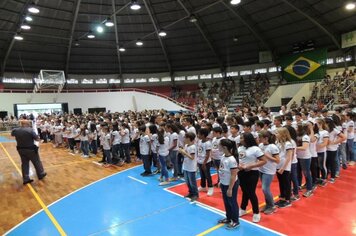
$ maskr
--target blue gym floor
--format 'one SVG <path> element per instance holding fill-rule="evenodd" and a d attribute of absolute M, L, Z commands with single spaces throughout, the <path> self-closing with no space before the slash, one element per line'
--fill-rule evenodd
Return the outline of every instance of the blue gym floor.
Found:
<path fill-rule="evenodd" d="M 113 175 L 94 183 L 67 196 L 52 204 L 48 208 L 67 235 L 109 235 L 132 236 L 140 235 L 151 236 L 165 235 L 176 236 L 197 235 L 215 226 L 218 219 L 224 217 L 221 213 L 200 204 L 192 203 L 187 200 L 168 191 L 158 185 L 158 176 L 140 177 L 143 168 L 139 166 Z M 40 211 L 7 233 L 7 235 L 60 235 L 45 212 Z M 230 231 L 221 226 L 207 235 L 259 235 L 280 235 L 255 224 L 242 220 L 239 228 Z M 182 182 L 177 182 L 168 186 L 169 187 Z"/>
<path fill-rule="evenodd" d="M 12 139 L 8 139 L 7 137 L 3 136 L 0 135 L 0 142 L 3 143 L 12 142 L 16 142 L 16 141 Z"/>

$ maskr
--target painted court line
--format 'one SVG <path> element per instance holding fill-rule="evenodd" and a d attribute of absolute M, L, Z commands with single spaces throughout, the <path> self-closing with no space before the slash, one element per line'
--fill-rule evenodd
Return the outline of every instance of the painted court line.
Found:
<path fill-rule="evenodd" d="M 108 176 L 93 182 L 74 191 L 70 193 L 55 201 L 48 205 L 48 207 L 52 207 L 51 206 L 66 198 L 77 192 L 97 183 L 113 176 L 130 170 L 138 167 L 139 166 L 136 166 L 132 167 L 116 173 L 114 173 Z M 23 224 L 37 215 L 43 211 L 43 209 L 40 210 L 29 217 L 12 228 L 3 235 L 7 235 L 9 234 Z"/>
<path fill-rule="evenodd" d="M 27 185 L 29 189 L 43 209 L 47 215 L 58 231 L 62 236 L 67 235 L 63 229 L 55 218 L 44 203 L 40 197 L 36 192 L 32 186 L 33 185 L 28 184 Z M 12 158 L 3 145 L 0 142 L 0 145 L 12 163 L 18 172 L 21 174 L 21 172 L 19 168 L 13 160 Z"/>
<path fill-rule="evenodd" d="M 286 236 L 285 234 L 281 233 L 269 228 L 263 226 L 249 221 L 242 218 L 239 219 L 239 220 L 260 228 L 264 229 L 265 230 L 282 236 Z M 204 207 L 204 208 L 210 211 L 220 215 L 224 215 L 224 217 L 226 213 L 216 208 L 200 202 L 196 202 L 196 206 L 197 205 L 201 207 L 205 206 Z M 220 225 L 217 225 L 197 235 L 198 236 L 202 236 L 207 234 L 223 226 L 223 225 L 219 227 L 216 227 Z M 180 197 L 184 197 L 183 196 L 168 189 L 176 186 L 172 186 L 168 188 L 165 188 L 164 190 Z M 204 233 L 206 234 L 203 234 Z"/>
<path fill-rule="evenodd" d="M 145 182 L 131 176 L 128 176 L 128 178 L 129 178 L 136 181 L 146 185 L 149 184 Z"/>

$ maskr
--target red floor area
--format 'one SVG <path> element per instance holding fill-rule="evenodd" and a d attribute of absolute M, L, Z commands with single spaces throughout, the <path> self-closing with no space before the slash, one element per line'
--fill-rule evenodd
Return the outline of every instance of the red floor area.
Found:
<path fill-rule="evenodd" d="M 302 197 L 299 201 L 293 203 L 292 207 L 280 209 L 275 213 L 271 215 L 266 215 L 262 214 L 262 218 L 260 225 L 288 235 L 304 236 L 309 235 L 324 235 L 341 236 L 356 235 L 356 167 L 349 167 L 348 169 L 341 172 L 341 177 L 337 179 L 335 184 L 328 184 L 325 188 L 318 187 L 313 196 L 307 199 Z M 206 204 L 221 210 L 224 210 L 220 189 L 215 188 L 214 196 L 210 197 L 206 196 L 205 192 L 200 193 L 199 201 Z M 185 184 L 170 188 L 170 190 L 181 195 L 187 195 L 187 186 Z M 275 178 L 272 187 L 272 192 L 274 196 L 278 196 L 279 192 L 277 178 Z M 258 198 L 260 204 L 264 203 L 264 199 L 260 183 L 258 184 L 257 191 Z M 242 218 L 252 221 L 252 212 Z M 239 205 L 241 201 L 241 192 L 239 188 L 238 199 Z M 216 182 L 216 175 L 213 182 Z M 252 207 L 249 204 L 248 210 Z"/>

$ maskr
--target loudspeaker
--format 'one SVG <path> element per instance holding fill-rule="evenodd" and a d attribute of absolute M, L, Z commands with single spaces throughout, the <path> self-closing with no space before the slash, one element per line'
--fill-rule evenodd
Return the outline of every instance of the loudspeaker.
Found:
<path fill-rule="evenodd" d="M 62 106 L 62 111 L 63 113 L 67 113 L 68 114 L 69 113 L 68 108 L 68 103 L 63 103 L 61 104 Z"/>
<path fill-rule="evenodd" d="M 106 108 L 88 108 L 88 112 L 91 113 L 95 113 L 106 112 Z"/>
<path fill-rule="evenodd" d="M 8 116 L 8 112 L 6 111 L 0 111 L 0 118 L 3 119 L 7 116 Z"/>
<path fill-rule="evenodd" d="M 82 115 L 82 109 L 80 108 L 74 108 L 73 111 L 74 114 L 77 115 Z"/>

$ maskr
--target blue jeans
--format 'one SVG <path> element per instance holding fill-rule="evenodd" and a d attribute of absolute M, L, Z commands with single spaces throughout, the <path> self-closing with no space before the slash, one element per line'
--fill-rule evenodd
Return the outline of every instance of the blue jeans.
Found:
<path fill-rule="evenodd" d="M 88 156 L 89 154 L 89 141 L 81 141 L 80 144 L 81 149 L 84 155 Z"/>
<path fill-rule="evenodd" d="M 350 161 L 356 161 L 355 156 L 354 149 L 355 149 L 354 145 L 355 147 L 353 139 L 347 139 L 347 160 Z"/>
<path fill-rule="evenodd" d="M 122 153 L 125 157 L 125 162 L 127 163 L 131 163 L 130 148 L 130 143 L 121 143 L 120 145 L 122 152 Z"/>
<path fill-rule="evenodd" d="M 261 176 L 262 188 L 265 197 L 266 207 L 266 208 L 270 208 L 274 206 L 274 202 L 272 193 L 270 189 L 270 187 L 274 177 L 274 175 L 267 174 L 263 173 L 261 173 L 260 176 Z"/>
<path fill-rule="evenodd" d="M 230 197 L 227 196 L 227 191 L 229 187 L 230 186 L 226 185 L 220 184 L 220 186 L 223 198 L 225 208 L 226 212 L 226 216 L 227 220 L 231 220 L 234 222 L 239 223 L 239 207 L 237 202 L 237 198 L 239 182 L 238 179 L 234 184 L 233 188 L 232 189 L 232 196 Z"/>
<path fill-rule="evenodd" d="M 347 165 L 346 154 L 346 143 L 341 143 L 338 148 L 337 152 L 336 165 L 336 173 L 338 173 L 339 175 L 340 169 L 340 161 L 344 167 L 345 166 Z"/>
<path fill-rule="evenodd" d="M 112 163 L 112 159 L 110 149 L 108 150 L 103 149 L 105 150 L 103 150 L 104 160 L 105 160 L 107 164 L 111 164 Z"/>
<path fill-rule="evenodd" d="M 199 196 L 198 191 L 196 179 L 196 171 L 192 172 L 184 170 L 184 177 L 189 190 L 189 194 L 192 196 Z"/>
<path fill-rule="evenodd" d="M 300 164 L 301 169 L 304 176 L 306 180 L 306 186 L 308 191 L 311 190 L 312 190 L 312 179 L 310 167 L 311 165 L 311 158 L 307 159 L 302 159 L 298 158 L 298 161 Z M 302 181 L 302 175 L 298 176 L 299 180 L 298 180 L 301 185 Z"/>
<path fill-rule="evenodd" d="M 161 166 L 161 177 L 164 177 L 167 182 L 169 179 L 168 171 L 167 168 L 166 161 L 168 157 L 169 156 L 165 156 L 159 155 L 159 159 Z"/>
<path fill-rule="evenodd" d="M 112 155 L 113 159 L 119 160 L 121 158 L 120 154 L 119 150 L 120 152 L 120 144 L 116 144 L 112 146 Z"/>
<path fill-rule="evenodd" d="M 170 151 L 169 155 L 170 157 L 170 159 L 173 165 L 174 171 L 174 177 L 178 177 L 179 171 L 178 154 L 177 156 L 178 152 L 179 151 Z"/>
<path fill-rule="evenodd" d="M 299 193 L 298 187 L 299 185 L 297 171 L 298 163 L 294 163 L 292 164 L 291 165 L 291 180 L 293 184 L 293 186 L 292 190 L 294 195 L 298 195 Z"/>
<path fill-rule="evenodd" d="M 155 167 L 156 166 L 158 171 L 159 170 L 161 169 L 160 160 L 159 162 L 157 153 L 153 153 L 152 151 L 152 159 Z"/>
<path fill-rule="evenodd" d="M 148 155 L 140 155 L 142 160 L 143 160 L 143 164 L 145 172 L 148 173 L 152 173 L 151 171 L 151 167 L 150 156 Z"/>
<path fill-rule="evenodd" d="M 184 156 L 180 153 L 178 153 L 178 158 L 177 156 L 178 160 L 178 173 L 179 175 L 183 175 L 182 164 L 183 166 Z"/>
<path fill-rule="evenodd" d="M 92 140 L 90 144 L 90 148 L 92 152 L 92 153 L 96 155 L 97 153 L 97 140 Z M 74 139 L 73 140 L 74 142 Z"/>

